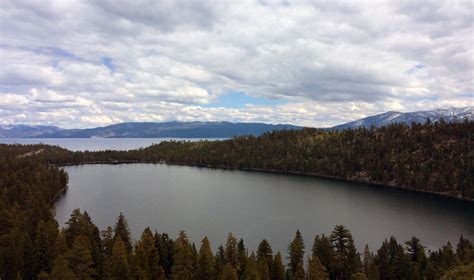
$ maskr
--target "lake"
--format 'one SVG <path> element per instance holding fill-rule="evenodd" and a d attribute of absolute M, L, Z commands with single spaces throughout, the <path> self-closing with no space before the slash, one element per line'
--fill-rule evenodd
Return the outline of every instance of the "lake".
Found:
<path fill-rule="evenodd" d="M 205 139 L 199 138 L 0 138 L 0 143 L 7 144 L 38 144 L 40 143 L 53 145 L 62 147 L 72 151 L 81 151 L 120 150 L 126 150 L 142 148 L 165 141 L 173 140 L 178 141 L 182 140 L 185 141 L 193 141 L 206 140 L 210 141 L 215 140 L 223 140 L 223 138 L 210 138 Z"/>
<path fill-rule="evenodd" d="M 138 238 L 145 227 L 168 233 L 174 238 L 180 230 L 186 230 L 191 240 L 197 243 L 207 234 L 214 247 L 224 243 L 229 231 L 242 238 L 252 251 L 264 237 L 269 240 L 274 250 L 286 251 L 287 245 L 294 236 L 296 229 L 300 229 L 306 242 L 306 251 L 310 251 L 315 234 L 329 234 L 335 225 L 343 224 L 351 230 L 358 248 L 362 249 L 367 242 L 373 251 L 379 248 L 384 239 L 393 235 L 403 242 L 414 236 L 419 237 L 424 245 L 432 249 L 438 248 L 449 240 L 456 245 L 461 234 L 474 241 L 474 204 L 433 195 L 364 184 L 301 176 L 227 170 L 158 164 L 125 164 L 121 165 L 88 165 L 64 167 L 70 176 L 69 188 L 66 194 L 56 202 L 57 219 L 62 227 L 75 207 L 87 211 L 101 230 L 114 225 L 117 216 L 122 211 L 128 220 L 134 238 Z"/>

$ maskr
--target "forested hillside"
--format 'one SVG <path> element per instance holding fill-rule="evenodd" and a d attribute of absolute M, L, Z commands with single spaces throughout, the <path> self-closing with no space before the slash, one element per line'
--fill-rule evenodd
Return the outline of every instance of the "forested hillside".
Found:
<path fill-rule="evenodd" d="M 474 121 L 458 123 L 446 123 L 441 121 L 434 123 L 418 124 L 414 123 L 410 126 L 399 124 L 393 124 L 386 127 L 367 129 L 363 128 L 338 131 L 327 131 L 315 129 L 307 129 L 295 131 L 274 131 L 258 137 L 248 136 L 222 141 L 205 141 L 193 142 L 175 141 L 165 142 L 142 149 L 125 152 L 113 151 L 72 153 L 64 150 L 57 150 L 53 153 L 44 153 L 40 155 L 45 161 L 58 164 L 103 161 L 109 162 L 120 161 L 165 162 L 202 166 L 294 173 L 332 177 L 346 180 L 367 182 L 441 194 L 466 199 L 474 199 L 473 161 L 474 157 Z"/>

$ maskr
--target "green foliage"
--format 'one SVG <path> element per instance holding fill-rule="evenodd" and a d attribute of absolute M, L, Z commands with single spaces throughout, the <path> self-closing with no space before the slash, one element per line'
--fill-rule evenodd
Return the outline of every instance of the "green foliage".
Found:
<path fill-rule="evenodd" d="M 59 255 L 54 261 L 53 268 L 49 279 L 52 280 L 78 280 L 78 279 L 74 273 L 69 265 L 68 260 L 66 255 Z"/>
<path fill-rule="evenodd" d="M 174 247 L 174 261 L 172 269 L 173 279 L 178 280 L 189 280 L 193 279 L 194 272 L 193 261 L 192 248 L 190 244 L 187 236 L 184 231 L 180 231 L 179 235 L 175 242 Z"/>
<path fill-rule="evenodd" d="M 201 242 L 201 246 L 199 251 L 198 264 L 198 265 L 196 273 L 197 279 L 214 279 L 215 275 L 215 262 L 213 254 L 211 248 L 210 243 L 207 237 L 205 237 Z"/>
<path fill-rule="evenodd" d="M 238 276 L 236 271 L 229 262 L 224 267 L 224 268 L 221 274 L 218 279 L 221 280 L 238 280 Z M 201 279 L 205 279 L 207 278 L 203 278 Z"/>
<path fill-rule="evenodd" d="M 286 279 L 285 266 L 284 268 L 282 257 L 280 252 L 279 252 L 275 255 L 273 263 L 273 267 L 271 271 L 272 275 L 271 279 L 274 280 L 282 280 Z"/>
<path fill-rule="evenodd" d="M 290 278 L 295 279 L 304 279 L 304 251 L 305 253 L 304 246 L 305 248 L 303 239 L 299 230 L 297 230 L 296 234 L 293 240 L 288 247 L 289 261 L 288 267 L 289 269 L 289 274 Z"/>
<path fill-rule="evenodd" d="M 337 225 L 334 229 L 331 234 L 330 239 L 332 243 L 334 250 L 334 257 L 331 265 L 330 266 L 331 272 L 331 276 L 337 279 L 349 279 L 353 273 L 355 273 L 359 270 L 360 264 L 360 258 L 355 248 L 351 233 L 348 229 L 341 225 Z"/>
<path fill-rule="evenodd" d="M 118 218 L 117 219 L 114 230 L 114 240 L 116 240 L 119 236 L 127 248 L 127 252 L 131 252 L 132 248 L 130 231 L 128 225 L 128 223 L 125 217 L 122 213 L 120 213 Z"/>
<path fill-rule="evenodd" d="M 131 273 L 130 264 L 129 266 L 127 249 L 125 244 L 122 240 L 120 236 L 118 236 L 115 241 L 112 251 L 112 255 L 106 264 L 105 273 L 107 278 L 111 279 L 120 280 L 130 279 Z"/>
<path fill-rule="evenodd" d="M 243 274 L 243 279 L 246 280 L 260 280 L 260 276 L 257 265 L 256 259 L 254 253 L 252 253 L 248 259 L 246 263 L 246 268 Z"/>
<path fill-rule="evenodd" d="M 93 267 L 93 263 L 91 250 L 89 241 L 86 236 L 82 235 L 78 235 L 75 239 L 72 246 L 68 256 L 69 263 L 74 273 L 78 278 L 83 280 L 94 279 L 96 272 Z"/>
<path fill-rule="evenodd" d="M 307 280 L 327 280 L 329 276 L 327 272 L 326 273 L 326 268 L 322 265 L 317 256 L 315 256 L 308 259 L 308 271 Z"/>
<path fill-rule="evenodd" d="M 165 273 L 163 269 L 159 263 L 159 257 L 158 250 L 156 249 L 154 237 L 150 229 L 146 228 L 142 234 L 141 239 L 137 242 L 135 252 L 139 273 L 141 279 L 158 279 L 163 278 Z"/>
<path fill-rule="evenodd" d="M 459 266 L 447 272 L 441 279 L 444 280 L 470 280 L 474 279 L 474 263 L 472 263 L 467 265 Z"/>

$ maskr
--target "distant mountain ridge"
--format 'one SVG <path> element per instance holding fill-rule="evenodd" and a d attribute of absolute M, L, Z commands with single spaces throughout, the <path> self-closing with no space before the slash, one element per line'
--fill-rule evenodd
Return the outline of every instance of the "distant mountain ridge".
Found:
<path fill-rule="evenodd" d="M 474 106 L 467 106 L 469 107 L 456 108 L 438 109 L 425 111 L 407 112 L 406 113 L 391 111 L 377 115 L 371 116 L 364 118 L 339 125 L 329 128 L 332 130 L 355 129 L 353 128 L 363 127 L 370 128 L 371 126 L 380 127 L 395 123 L 403 123 L 409 125 L 413 122 L 418 123 L 424 123 L 429 119 L 434 122 L 438 122 L 441 118 L 447 122 L 457 122 L 462 121 L 465 119 L 474 120 Z"/>
<path fill-rule="evenodd" d="M 250 135 L 258 136 L 266 132 L 277 130 L 297 130 L 304 127 L 285 124 L 247 123 L 217 122 L 175 122 L 154 123 L 152 122 L 127 122 L 101 127 L 82 129 L 65 129 L 53 126 L 31 125 L 0 125 L 0 138 L 91 138 L 95 137 L 108 138 L 231 138 L 235 136 Z M 457 122 L 465 119 L 474 120 L 474 106 L 467 106 L 469 107 L 440 109 L 404 113 L 391 111 L 377 115 L 371 116 L 325 129 L 326 130 L 339 130 L 362 127 L 370 128 L 372 126 L 379 127 L 395 123 L 404 123 L 409 125 L 413 122 L 420 123 L 424 123 L 429 119 L 434 122 L 438 121 L 442 118 L 447 122 Z"/>
<path fill-rule="evenodd" d="M 0 127 L 0 137 L 19 138 L 91 138 L 95 137 L 108 138 L 231 138 L 235 136 L 249 135 L 253 135 L 257 136 L 269 131 L 278 130 L 289 130 L 302 129 L 302 127 L 290 125 L 282 124 L 275 125 L 262 123 L 242 123 L 220 122 L 168 122 L 162 123 L 140 122 L 126 122 L 103 127 L 99 127 L 86 129 L 64 129 L 52 126 L 5 125 Z"/>

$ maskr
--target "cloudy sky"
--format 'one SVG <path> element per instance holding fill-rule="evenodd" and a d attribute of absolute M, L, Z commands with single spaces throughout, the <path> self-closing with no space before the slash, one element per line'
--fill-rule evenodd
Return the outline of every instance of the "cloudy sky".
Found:
<path fill-rule="evenodd" d="M 98 126 L 127 121 L 232 121 L 282 123 L 323 127 L 390 110 L 407 111 L 474 105 L 474 9 L 472 1 L 316 1 L 312 2 L 222 1 L 115 0 L 91 1 L 62 0 L 50 1 L 0 0 L 0 124 L 50 124 L 69 128 Z"/>

